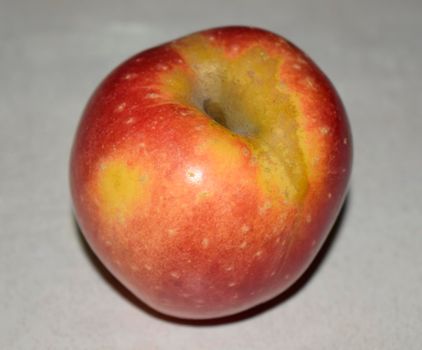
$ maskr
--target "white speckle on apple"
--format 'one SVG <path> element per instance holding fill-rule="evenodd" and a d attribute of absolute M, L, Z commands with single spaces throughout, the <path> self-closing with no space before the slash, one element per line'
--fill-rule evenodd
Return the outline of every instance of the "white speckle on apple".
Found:
<path fill-rule="evenodd" d="M 150 99 L 154 99 L 159 97 L 159 95 L 155 93 L 149 93 L 145 95 L 145 97 Z"/>
<path fill-rule="evenodd" d="M 175 279 L 179 279 L 181 275 L 180 272 L 176 271 L 172 271 L 170 274 L 172 278 L 173 277 Z"/>
<path fill-rule="evenodd" d="M 191 167 L 190 166 L 186 172 L 186 178 L 189 182 L 193 183 L 198 184 L 202 182 L 203 174 L 202 170 L 197 168 Z"/>
<path fill-rule="evenodd" d="M 259 53 L 261 58 L 264 60 L 267 60 L 268 59 L 268 55 L 263 51 L 259 51 L 261 52 Z"/>
<path fill-rule="evenodd" d="M 321 134 L 326 135 L 329 133 L 330 129 L 327 127 L 322 127 L 318 130 L 320 130 Z"/>
<path fill-rule="evenodd" d="M 260 250 L 256 252 L 255 255 L 255 256 L 259 258 L 260 257 L 263 255 L 263 251 L 261 250 Z"/>
<path fill-rule="evenodd" d="M 307 65 L 308 63 L 307 61 L 300 56 L 297 56 L 297 62 L 298 62 L 303 65 Z"/>
<path fill-rule="evenodd" d="M 233 295 L 232 298 L 234 300 L 238 299 L 239 297 L 238 293 L 237 293 Z"/>
<path fill-rule="evenodd" d="M 250 296 L 254 296 L 256 293 L 257 292 L 253 291 L 249 293 Z"/>
<path fill-rule="evenodd" d="M 249 148 L 243 147 L 242 148 L 242 154 L 246 157 L 248 157 L 250 154 L 249 150 L 247 149 Z"/>
<path fill-rule="evenodd" d="M 250 227 L 248 225 L 244 224 L 243 226 L 242 224 L 241 231 L 242 233 L 246 233 L 250 231 Z"/>
<path fill-rule="evenodd" d="M 164 64 L 159 64 L 155 67 L 157 67 L 157 69 L 164 71 L 168 70 L 168 66 Z"/>
<path fill-rule="evenodd" d="M 211 41 L 215 41 L 216 37 L 215 39 L 215 36 L 210 36 L 209 39 Z"/>
<path fill-rule="evenodd" d="M 115 108 L 115 111 L 119 113 L 123 111 L 126 107 L 126 103 L 124 102 L 120 104 Z"/>
<path fill-rule="evenodd" d="M 303 67 L 299 64 L 295 63 L 294 65 L 293 63 L 293 68 L 296 70 L 301 70 L 302 68 Z"/>
<path fill-rule="evenodd" d="M 309 213 L 307 216 L 306 214 L 306 221 L 307 223 L 311 223 L 312 221 L 312 217 Z"/>
<path fill-rule="evenodd" d="M 263 206 L 259 208 L 259 213 L 262 217 L 272 206 L 271 202 L 267 201 L 266 201 Z"/>
<path fill-rule="evenodd" d="M 106 240 L 105 243 L 107 246 L 111 246 L 112 244 L 113 243 L 109 240 Z"/>
<path fill-rule="evenodd" d="M 209 243 L 209 239 L 208 238 L 204 238 L 201 243 L 201 244 L 203 248 L 204 249 L 208 248 Z"/>
<path fill-rule="evenodd" d="M 313 240 L 311 244 L 311 245 L 313 248 L 316 244 L 316 240 Z"/>
<path fill-rule="evenodd" d="M 290 274 L 286 274 L 284 277 L 285 280 L 288 280 L 290 278 Z"/>
<path fill-rule="evenodd" d="M 133 117 L 129 117 L 126 121 L 125 123 L 128 125 L 133 124 L 134 120 L 134 118 Z"/>
<path fill-rule="evenodd" d="M 124 75 L 123 79 L 126 80 L 132 80 L 138 76 L 138 74 L 134 73 L 129 73 L 125 75 Z"/>
<path fill-rule="evenodd" d="M 309 77 L 306 78 L 306 83 L 309 88 L 313 90 L 317 90 L 316 84 L 313 78 Z"/>
<path fill-rule="evenodd" d="M 153 270 L 151 269 L 153 268 L 149 265 L 148 264 L 144 264 L 144 268 L 149 271 Z"/>
<path fill-rule="evenodd" d="M 341 172 L 342 170 L 342 173 L 345 173 L 347 171 L 346 168 L 342 168 Z"/>
<path fill-rule="evenodd" d="M 348 142 L 348 139 L 346 138 L 345 139 L 344 137 L 343 142 L 346 146 Z"/>
<path fill-rule="evenodd" d="M 233 270 L 234 269 L 233 265 L 231 265 L 227 267 L 226 266 L 225 271 L 229 272 Z"/>
<path fill-rule="evenodd" d="M 229 284 L 228 282 L 228 287 L 232 288 L 232 287 L 236 286 L 236 283 L 234 282 L 230 282 Z"/>
<path fill-rule="evenodd" d="M 168 235 L 171 237 L 175 236 L 177 232 L 177 230 L 173 228 L 171 228 L 167 230 Z"/>
<path fill-rule="evenodd" d="M 187 116 L 192 114 L 193 113 L 189 110 L 183 110 L 179 112 L 181 113 L 180 114 L 183 116 Z"/>
<path fill-rule="evenodd" d="M 275 269 L 274 271 L 271 272 L 270 277 L 273 277 L 276 273 Z"/>
<path fill-rule="evenodd" d="M 132 271 L 136 272 L 139 271 L 138 267 L 135 265 L 131 265 L 130 267 Z"/>
<path fill-rule="evenodd" d="M 332 198 L 332 194 L 330 191 L 327 196 L 330 200 Z"/>
<path fill-rule="evenodd" d="M 239 247 L 242 249 L 246 248 L 247 244 L 246 240 L 245 242 L 244 240 L 240 245 Z"/>
<path fill-rule="evenodd" d="M 231 47 L 231 51 L 235 53 L 237 53 L 239 50 L 239 46 L 238 45 L 234 45 Z"/>

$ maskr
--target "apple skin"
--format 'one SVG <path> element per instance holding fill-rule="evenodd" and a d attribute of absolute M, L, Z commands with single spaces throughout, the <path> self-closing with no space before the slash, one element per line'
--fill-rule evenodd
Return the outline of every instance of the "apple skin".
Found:
<path fill-rule="evenodd" d="M 310 264 L 326 238 L 344 201 L 351 169 L 352 155 L 351 133 L 344 108 L 332 84 L 310 58 L 284 38 L 262 29 L 246 27 L 224 27 L 199 32 L 137 54 L 116 68 L 97 88 L 83 113 L 71 153 L 70 182 L 75 215 L 86 240 L 103 263 L 124 285 L 146 304 L 160 312 L 179 318 L 202 319 L 222 317 L 243 311 L 274 297 L 292 285 Z"/>

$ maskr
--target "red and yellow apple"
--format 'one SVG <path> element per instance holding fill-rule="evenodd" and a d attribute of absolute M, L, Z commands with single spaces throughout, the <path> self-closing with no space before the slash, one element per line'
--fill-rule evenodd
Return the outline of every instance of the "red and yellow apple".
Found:
<path fill-rule="evenodd" d="M 116 68 L 99 86 L 88 103 L 77 131 L 71 156 L 70 174 L 71 190 L 77 220 L 89 244 L 108 269 L 142 301 L 163 313 L 178 317 L 196 319 L 220 317 L 239 312 L 264 302 L 284 291 L 304 272 L 322 245 L 338 213 L 344 199 L 351 167 L 351 135 L 345 111 L 333 86 L 311 59 L 284 38 L 260 29 L 245 27 L 224 27 L 196 33 L 137 54 Z"/>

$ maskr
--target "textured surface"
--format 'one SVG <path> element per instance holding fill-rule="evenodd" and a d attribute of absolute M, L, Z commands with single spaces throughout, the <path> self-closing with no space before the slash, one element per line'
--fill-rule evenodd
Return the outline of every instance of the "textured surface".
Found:
<path fill-rule="evenodd" d="M 178 1 L 80 1 L 45 1 L 0 1 L 0 348 L 9 349 L 235 349 L 379 349 L 419 349 L 422 339 L 422 306 L 420 294 L 422 287 L 422 224 L 420 218 L 422 203 L 421 173 L 422 123 L 421 74 L 422 48 L 420 44 L 422 5 L 421 1 L 315 1 L 310 4 L 294 1 Z M 198 29 L 232 23 L 261 26 L 284 35 L 305 50 L 321 67 L 334 82 L 348 111 L 354 135 L 355 161 L 351 192 L 343 214 L 318 260 L 305 277 L 286 295 L 259 309 L 221 323 L 189 324 L 163 319 L 144 309 L 100 266 L 83 243 L 71 216 L 67 176 L 69 150 L 80 113 L 94 87 L 111 68 L 133 53 Z"/>

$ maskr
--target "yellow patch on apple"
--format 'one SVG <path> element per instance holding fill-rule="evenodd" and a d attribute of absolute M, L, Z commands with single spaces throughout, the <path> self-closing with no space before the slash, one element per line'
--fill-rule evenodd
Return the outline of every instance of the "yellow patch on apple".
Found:
<path fill-rule="evenodd" d="M 145 197 L 147 190 L 148 177 L 139 167 L 128 165 L 125 161 L 114 159 L 102 162 L 98 172 L 97 191 L 99 198 L 100 209 L 107 217 L 112 218 L 125 219 L 128 215 L 133 214 L 134 208 L 142 197 Z"/>
<path fill-rule="evenodd" d="M 281 198 L 292 204 L 299 202 L 306 194 L 308 186 L 307 169 L 298 132 L 297 118 L 301 112 L 298 97 L 281 83 L 280 68 L 283 62 L 279 56 L 273 57 L 260 46 L 252 46 L 234 57 L 229 57 L 222 49 L 215 46 L 205 36 L 197 35 L 179 41 L 175 47 L 189 67 L 187 71 L 179 68 L 163 73 L 162 78 L 163 89 L 167 90 L 172 98 L 189 106 L 195 105 L 204 117 L 210 117 L 216 121 L 216 127 L 229 134 L 233 133 L 239 135 L 251 153 L 251 159 L 255 160 L 258 167 L 258 175 L 263 192 L 277 201 Z M 225 158 L 230 157 L 231 150 Z"/>

